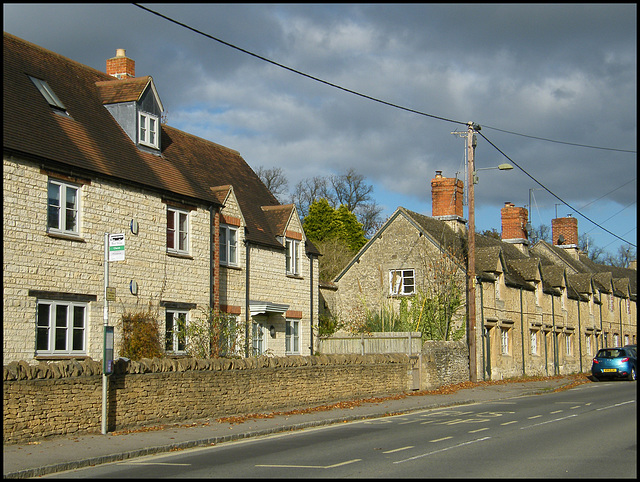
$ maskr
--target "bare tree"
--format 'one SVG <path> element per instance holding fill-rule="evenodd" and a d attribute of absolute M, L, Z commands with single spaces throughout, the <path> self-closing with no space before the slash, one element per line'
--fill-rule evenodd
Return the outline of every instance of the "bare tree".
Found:
<path fill-rule="evenodd" d="M 360 205 L 355 213 L 360 223 L 362 222 L 364 234 L 367 239 L 374 235 L 377 230 L 381 227 L 382 221 L 379 214 L 382 212 L 382 208 L 377 205 L 375 201 L 371 201 L 373 202 Z"/>
<path fill-rule="evenodd" d="M 629 244 L 619 246 L 617 253 L 615 255 L 609 254 L 607 258 L 606 264 L 613 266 L 625 268 L 629 267 L 630 262 L 637 259 L 636 249 Z"/>
<path fill-rule="evenodd" d="M 263 166 L 259 166 L 256 171 L 257 175 L 265 185 L 270 192 L 282 203 L 285 201 L 284 195 L 287 195 L 288 181 L 281 167 L 267 168 Z"/>
<path fill-rule="evenodd" d="M 316 177 L 305 179 L 297 184 L 292 195 L 292 202 L 295 203 L 300 214 L 303 218 L 307 216 L 309 208 L 314 201 L 325 198 L 335 209 L 335 196 L 329 192 L 327 178 L 320 176 L 314 176 Z"/>
<path fill-rule="evenodd" d="M 534 243 L 538 241 L 542 240 L 549 243 L 551 242 L 551 228 L 547 225 L 542 224 L 537 227 L 532 227 L 530 232 L 528 233 L 529 239 L 533 241 Z"/>
<path fill-rule="evenodd" d="M 371 194 L 373 191 L 373 186 L 365 183 L 363 175 L 357 174 L 352 167 L 346 173 L 339 175 L 334 175 L 330 177 L 330 181 L 333 187 L 338 205 L 344 205 L 351 212 L 355 213 L 357 208 L 363 204 L 371 200 Z"/>
<path fill-rule="evenodd" d="M 604 248 L 595 245 L 591 237 L 588 234 L 584 233 L 579 236 L 578 240 L 578 244 L 579 250 L 587 255 L 589 259 L 595 263 L 601 263 L 605 261 L 606 252 Z"/>

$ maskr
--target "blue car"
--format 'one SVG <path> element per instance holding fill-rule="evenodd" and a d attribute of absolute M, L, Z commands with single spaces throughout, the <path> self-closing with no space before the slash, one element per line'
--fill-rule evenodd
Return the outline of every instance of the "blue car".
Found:
<path fill-rule="evenodd" d="M 637 356 L 635 350 L 626 347 L 624 348 L 608 348 L 600 349 L 593 361 L 591 371 L 594 378 L 598 381 L 605 378 L 622 378 L 630 380 L 637 380 Z"/>

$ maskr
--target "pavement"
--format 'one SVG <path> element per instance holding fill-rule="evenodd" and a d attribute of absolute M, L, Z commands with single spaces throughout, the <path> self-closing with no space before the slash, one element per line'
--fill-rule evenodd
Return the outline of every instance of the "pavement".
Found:
<path fill-rule="evenodd" d="M 431 391 L 410 392 L 393 396 L 348 401 L 296 410 L 211 419 L 198 420 L 110 432 L 106 434 L 90 433 L 46 438 L 20 444 L 3 444 L 3 478 L 28 478 L 148 455 L 222 443 L 240 439 L 337 423 L 394 415 L 427 409 L 501 400 L 562 390 L 590 381 L 585 374 L 539 378 L 519 379 L 494 382 L 463 383 Z"/>

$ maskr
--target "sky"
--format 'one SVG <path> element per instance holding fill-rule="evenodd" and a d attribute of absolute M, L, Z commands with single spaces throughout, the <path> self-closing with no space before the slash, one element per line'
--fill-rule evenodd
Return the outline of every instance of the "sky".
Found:
<path fill-rule="evenodd" d="M 507 201 L 529 210 L 532 226 L 549 225 L 554 217 L 577 217 L 579 233 L 588 235 L 592 244 L 614 254 L 622 246 L 637 247 L 637 5 L 633 4 L 191 4 L 3 4 L 4 31 L 104 72 L 106 60 L 122 48 L 136 63 L 136 76 L 153 76 L 169 125 L 238 151 L 254 170 L 280 168 L 288 181 L 290 192 L 301 180 L 356 171 L 374 188 L 373 195 L 384 220 L 400 207 L 431 216 L 431 180 L 436 173 L 465 180 L 466 139 L 457 133 L 466 132 L 468 121 L 480 126 L 474 158 L 479 180 L 474 187 L 476 231 L 501 230 L 500 210 Z M 489 169 L 505 163 L 515 168 L 508 171 Z M 139 5 L 173 20 L 162 18 Z"/>

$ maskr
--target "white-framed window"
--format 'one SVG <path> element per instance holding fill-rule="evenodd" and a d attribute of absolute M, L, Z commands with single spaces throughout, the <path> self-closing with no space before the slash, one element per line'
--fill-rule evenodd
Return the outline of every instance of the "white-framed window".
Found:
<path fill-rule="evenodd" d="M 260 323 L 253 322 L 252 327 L 252 351 L 254 356 L 259 356 L 265 353 L 265 326 Z"/>
<path fill-rule="evenodd" d="M 510 332 L 509 328 L 501 327 L 501 353 L 504 355 L 509 355 L 510 345 Z"/>
<path fill-rule="evenodd" d="M 36 349 L 36 355 L 54 354 L 58 355 L 75 355 L 86 354 L 87 303 L 47 300 L 39 300 L 37 306 Z"/>
<path fill-rule="evenodd" d="M 624 342 L 625 346 L 628 345 L 629 345 L 629 337 L 628 335 L 624 335 Z"/>
<path fill-rule="evenodd" d="M 186 352 L 187 336 L 188 311 L 171 310 L 167 309 L 166 313 L 165 334 L 165 351 L 176 354 L 182 354 Z"/>
<path fill-rule="evenodd" d="M 589 356 L 593 355 L 592 354 L 592 335 L 586 335 L 585 338 L 586 355 Z"/>
<path fill-rule="evenodd" d="M 572 354 L 572 341 L 571 334 L 566 332 L 565 337 L 565 352 L 568 357 Z"/>
<path fill-rule="evenodd" d="M 285 243 L 286 251 L 286 273 L 290 275 L 300 275 L 300 242 L 297 240 L 287 238 Z"/>
<path fill-rule="evenodd" d="M 616 347 L 620 346 L 619 343 L 619 336 L 616 332 L 614 335 L 614 347 Z"/>
<path fill-rule="evenodd" d="M 181 210 L 171 207 L 167 207 L 167 252 L 186 254 L 189 252 L 189 212 Z"/>
<path fill-rule="evenodd" d="M 286 320 L 285 345 L 285 350 L 286 354 L 299 354 L 300 351 L 299 346 L 299 320 Z"/>
<path fill-rule="evenodd" d="M 628 298 L 626 298 L 626 313 L 629 314 L 630 314 L 630 299 Z"/>
<path fill-rule="evenodd" d="M 80 193 L 80 188 L 76 185 L 58 180 L 54 179 L 49 179 L 48 186 L 48 197 L 47 228 L 49 232 L 74 235 L 79 235 Z"/>
<path fill-rule="evenodd" d="M 139 112 L 139 143 L 157 149 L 159 146 L 158 117 L 144 112 Z"/>
<path fill-rule="evenodd" d="M 389 277 L 390 295 L 394 296 L 399 295 L 409 295 L 415 293 L 415 274 L 414 269 L 399 269 L 395 270 L 390 270 Z"/>
<path fill-rule="evenodd" d="M 237 266 L 238 264 L 238 229 L 234 227 L 224 225 L 220 225 L 220 263 L 224 265 Z"/>
<path fill-rule="evenodd" d="M 537 330 L 531 330 L 530 334 L 531 344 L 531 354 L 533 355 L 537 355 L 538 353 L 538 339 L 539 331 Z"/>

